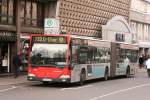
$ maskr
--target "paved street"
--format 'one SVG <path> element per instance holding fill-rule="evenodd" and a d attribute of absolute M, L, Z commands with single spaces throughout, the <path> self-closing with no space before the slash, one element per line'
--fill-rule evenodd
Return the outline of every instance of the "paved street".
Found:
<path fill-rule="evenodd" d="M 129 78 L 118 78 L 111 80 L 105 81 L 99 80 L 97 81 L 87 82 L 86 85 L 85 85 L 81 87 L 75 84 L 71 85 L 52 84 L 45 86 L 40 83 L 36 82 L 38 83 L 34 82 L 35 83 L 30 82 L 22 84 L 16 84 L 0 85 L 0 100 L 141 100 L 141 99 L 145 100 L 149 100 L 150 96 L 148 93 L 149 93 L 150 87 L 150 80 L 147 76 L 147 74 L 145 70 L 139 70 L 135 77 Z"/>

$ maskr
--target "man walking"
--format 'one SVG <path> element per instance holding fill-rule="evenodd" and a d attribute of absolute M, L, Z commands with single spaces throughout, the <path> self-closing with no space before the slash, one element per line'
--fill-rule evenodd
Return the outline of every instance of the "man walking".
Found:
<path fill-rule="evenodd" d="M 144 60 L 143 56 L 140 56 L 139 59 L 139 64 L 140 70 L 143 66 Z"/>
<path fill-rule="evenodd" d="M 13 58 L 14 71 L 14 78 L 17 78 L 18 76 L 19 68 L 21 65 L 21 63 L 20 54 L 16 54 Z"/>

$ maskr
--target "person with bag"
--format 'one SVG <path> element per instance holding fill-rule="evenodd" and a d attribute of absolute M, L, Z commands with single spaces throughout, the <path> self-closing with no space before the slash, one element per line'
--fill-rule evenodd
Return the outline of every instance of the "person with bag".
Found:
<path fill-rule="evenodd" d="M 13 58 L 14 71 L 14 78 L 17 78 L 19 73 L 19 69 L 21 65 L 21 63 L 20 54 L 16 54 Z"/>

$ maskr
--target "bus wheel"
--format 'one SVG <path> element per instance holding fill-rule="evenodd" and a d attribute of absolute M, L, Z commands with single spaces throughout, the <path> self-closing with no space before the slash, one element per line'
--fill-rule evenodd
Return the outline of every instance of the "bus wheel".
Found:
<path fill-rule="evenodd" d="M 108 68 L 106 68 L 105 71 L 104 80 L 107 81 L 108 79 Z"/>
<path fill-rule="evenodd" d="M 130 67 L 127 67 L 126 74 L 126 78 L 129 78 L 130 76 Z"/>
<path fill-rule="evenodd" d="M 80 74 L 80 86 L 84 85 L 84 82 L 86 78 L 86 74 L 84 70 L 82 70 Z"/>

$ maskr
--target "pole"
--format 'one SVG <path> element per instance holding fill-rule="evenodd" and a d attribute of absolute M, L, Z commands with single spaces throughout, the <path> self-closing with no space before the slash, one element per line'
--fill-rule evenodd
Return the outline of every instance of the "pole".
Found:
<path fill-rule="evenodd" d="M 17 34 L 16 32 L 17 36 L 17 53 L 20 53 L 20 40 L 21 28 L 20 30 L 21 26 L 20 28 L 21 23 L 20 25 L 21 22 L 20 17 L 20 0 L 16 0 L 16 30 Z"/>

